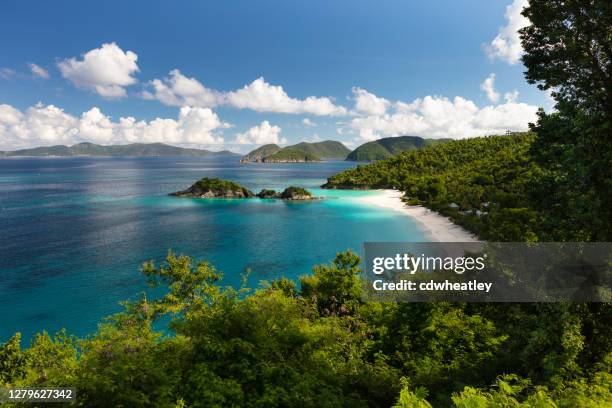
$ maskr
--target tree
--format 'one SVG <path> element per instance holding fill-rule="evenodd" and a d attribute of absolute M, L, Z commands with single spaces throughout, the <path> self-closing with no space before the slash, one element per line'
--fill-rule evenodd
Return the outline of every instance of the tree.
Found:
<path fill-rule="evenodd" d="M 609 241 L 612 236 L 612 148 L 609 143 L 612 121 L 612 5 L 609 0 L 532 0 L 522 13 L 530 20 L 531 24 L 520 31 L 524 52 L 523 61 L 527 69 L 525 76 L 529 83 L 536 84 L 541 90 L 551 90 L 556 103 L 556 112 L 548 114 L 541 110 L 538 114 L 538 122 L 530 127 L 539 135 L 533 146 L 534 156 L 543 167 L 545 171 L 534 200 L 543 207 L 552 209 L 550 224 L 562 223 L 570 228 L 556 239 L 593 240 Z"/>

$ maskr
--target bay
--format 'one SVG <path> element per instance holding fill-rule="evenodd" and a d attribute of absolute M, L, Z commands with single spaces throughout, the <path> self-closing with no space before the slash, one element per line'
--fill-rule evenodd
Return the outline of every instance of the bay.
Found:
<path fill-rule="evenodd" d="M 333 191 L 320 189 L 326 178 L 357 164 L 343 161 L 284 164 L 240 164 L 236 157 L 120 157 L 106 158 L 75 157 L 71 158 L 13 158 L 0 160 L 0 341 L 5 341 L 18 330 L 26 339 L 43 330 L 54 332 L 64 327 L 72 334 L 83 336 L 93 332 L 102 318 L 121 310 L 120 301 L 134 298 L 147 288 L 139 270 L 145 260 L 162 261 L 169 250 L 209 261 L 224 274 L 223 284 L 238 286 L 244 271 L 250 269 L 249 286 L 256 287 L 260 281 L 284 277 L 295 279 L 310 272 L 313 265 L 330 262 L 338 251 L 352 249 L 361 255 L 364 241 L 422 241 L 426 239 L 413 220 L 397 212 L 364 204 L 357 198 L 378 192 L 360 191 Z M 263 188 L 281 189 L 291 185 L 304 187 L 326 199 L 309 202 L 252 199 L 246 200 L 190 199 L 166 196 L 170 192 L 184 189 L 203 176 L 230 179 L 256 192 Z"/>

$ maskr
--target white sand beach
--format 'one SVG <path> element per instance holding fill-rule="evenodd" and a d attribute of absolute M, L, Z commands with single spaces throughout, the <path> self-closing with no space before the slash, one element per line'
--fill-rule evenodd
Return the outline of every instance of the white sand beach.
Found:
<path fill-rule="evenodd" d="M 379 190 L 380 194 L 373 195 L 359 198 L 359 200 L 365 203 L 390 209 L 401 212 L 415 219 L 422 230 L 431 241 L 442 242 L 476 242 L 479 240 L 475 236 L 463 228 L 455 224 L 448 218 L 443 216 L 438 213 L 421 206 L 410 206 L 401 201 L 402 192 L 395 190 Z"/>

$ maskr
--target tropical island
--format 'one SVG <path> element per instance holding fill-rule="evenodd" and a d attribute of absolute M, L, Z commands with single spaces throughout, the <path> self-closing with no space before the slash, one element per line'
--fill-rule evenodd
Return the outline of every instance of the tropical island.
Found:
<path fill-rule="evenodd" d="M 286 163 L 309 162 L 317 162 L 326 159 L 335 159 L 344 160 L 351 151 L 340 142 L 331 140 L 311 143 L 307 142 L 303 142 L 283 148 L 275 144 L 270 144 L 264 145 L 250 152 L 241 158 L 241 163 L 247 163 L 253 162 L 260 163 Z"/>
<path fill-rule="evenodd" d="M 12 151 L 0 151 L 0 157 L 60 157 L 83 156 L 100 156 L 98 157 L 113 156 L 195 156 L 199 157 L 220 156 L 236 156 L 237 154 L 226 150 L 217 152 L 201 149 L 183 148 L 162 143 L 137 143 L 122 145 L 111 145 L 105 146 L 87 142 L 82 142 L 71 146 L 61 145 L 37 147 Z"/>
<path fill-rule="evenodd" d="M 193 198 L 217 198 L 234 199 L 255 198 L 253 197 L 272 199 L 279 199 L 293 201 L 303 201 L 320 199 L 320 197 L 313 196 L 311 192 L 303 188 L 294 186 L 287 187 L 281 192 L 269 189 L 262 189 L 259 193 L 255 194 L 250 190 L 232 181 L 206 177 L 201 179 L 185 190 L 175 192 L 168 194 L 171 196 Z"/>

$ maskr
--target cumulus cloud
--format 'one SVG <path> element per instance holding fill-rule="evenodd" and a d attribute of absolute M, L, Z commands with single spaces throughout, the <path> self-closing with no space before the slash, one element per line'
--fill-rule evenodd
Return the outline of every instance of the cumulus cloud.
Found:
<path fill-rule="evenodd" d="M 131 51 L 124 52 L 116 43 L 107 43 L 98 48 L 89 51 L 82 55 L 82 59 L 70 58 L 61 61 L 57 64 L 62 76 L 79 88 L 91 90 L 108 99 L 116 99 L 126 96 L 125 87 L 138 82 L 133 75 L 140 71 L 137 63 L 138 55 Z"/>
<path fill-rule="evenodd" d="M 495 79 L 495 74 L 491 73 L 484 81 L 480 86 L 480 89 L 486 93 L 487 97 L 491 102 L 496 103 L 499 101 L 500 95 L 495 89 L 494 85 Z"/>
<path fill-rule="evenodd" d="M 302 121 L 303 125 L 307 126 L 308 127 L 315 127 L 318 125 L 312 121 L 308 118 L 304 118 Z"/>
<path fill-rule="evenodd" d="M 258 126 L 251 127 L 247 132 L 236 134 L 236 138 L 234 143 L 242 145 L 257 144 L 257 145 L 274 143 L 275 144 L 286 144 L 288 139 L 280 137 L 281 128 L 279 126 L 271 125 L 266 119 Z"/>
<path fill-rule="evenodd" d="M 225 143 L 220 131 L 231 126 L 220 120 L 217 114 L 208 108 L 190 107 L 181 107 L 177 118 L 157 118 L 150 121 L 138 120 L 132 117 L 122 117 L 116 122 L 95 107 L 78 116 L 74 116 L 53 105 L 44 105 L 40 103 L 27 109 L 23 112 L 7 104 L 0 104 L 0 147 L 4 149 L 13 149 L 43 145 L 70 144 L 86 141 L 102 144 L 115 144 L 141 142 L 145 143 L 160 142 L 178 145 L 207 146 L 217 146 Z"/>
<path fill-rule="evenodd" d="M 156 99 L 166 105 L 173 106 L 183 106 L 216 107 L 222 103 L 222 94 L 204 87 L 199 81 L 192 77 L 190 78 L 183 75 L 177 68 L 169 72 L 169 76 L 161 79 L 155 79 L 149 82 L 153 92 L 148 91 L 144 91 L 142 95 L 145 99 Z"/>
<path fill-rule="evenodd" d="M 49 73 L 43 68 L 38 65 L 33 63 L 29 63 L 28 66 L 34 76 L 40 78 L 45 79 L 49 79 Z"/>
<path fill-rule="evenodd" d="M 518 30 L 528 25 L 530 21 L 521 14 L 523 8 L 528 7 L 528 0 L 514 0 L 509 6 L 507 6 L 505 15 L 506 21 L 506 25 L 500 28 L 498 34 L 485 48 L 487 55 L 492 59 L 500 59 L 510 64 L 516 64 L 521 58 L 523 51 L 520 40 Z"/>
<path fill-rule="evenodd" d="M 355 103 L 355 110 L 358 114 L 371 115 L 384 115 L 391 103 L 385 98 L 378 97 L 364 89 L 357 87 L 353 87 L 352 91 L 354 95 Z"/>
<path fill-rule="evenodd" d="M 340 106 L 336 106 L 330 98 L 310 96 L 304 99 L 298 99 L 289 97 L 282 87 L 268 84 L 262 76 L 249 84 L 238 90 L 229 92 L 225 95 L 227 100 L 227 104 L 241 109 L 245 108 L 260 112 L 271 112 L 301 114 L 305 113 L 322 116 L 329 115 L 342 115 L 347 113 L 346 109 Z"/>
<path fill-rule="evenodd" d="M 474 102 L 458 96 L 451 100 L 445 97 L 435 96 L 427 96 L 415 100 L 410 103 L 400 102 L 394 103 L 394 112 L 381 115 L 373 115 L 354 118 L 349 125 L 364 140 L 373 140 L 381 137 L 407 135 L 416 135 L 432 138 L 462 138 L 504 133 L 508 131 L 520 131 L 527 130 L 527 124 L 536 120 L 537 106 L 508 101 L 502 104 L 479 108 Z"/>
<path fill-rule="evenodd" d="M 304 99 L 293 98 L 288 95 L 281 86 L 272 85 L 261 77 L 239 89 L 231 91 L 223 92 L 207 88 L 195 78 L 189 78 L 183 75 L 178 69 L 172 70 L 167 78 L 155 79 L 149 83 L 150 89 L 142 93 L 144 99 L 155 99 L 167 105 L 174 106 L 191 105 L 204 107 L 228 106 L 240 109 L 248 109 L 260 112 L 268 112 L 298 114 L 310 114 L 322 116 L 329 115 L 343 115 L 347 113 L 346 108 L 336 105 L 329 97 L 322 97 L 310 96 Z"/>

